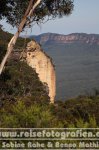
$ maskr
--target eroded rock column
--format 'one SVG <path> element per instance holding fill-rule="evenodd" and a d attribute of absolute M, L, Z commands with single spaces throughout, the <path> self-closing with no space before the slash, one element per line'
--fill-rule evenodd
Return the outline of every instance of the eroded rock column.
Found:
<path fill-rule="evenodd" d="M 50 102 L 53 103 L 54 103 L 55 96 L 56 92 L 56 81 L 55 70 L 54 66 L 52 62 L 52 59 L 44 52 L 42 50 L 40 46 L 37 42 L 33 41 L 32 41 L 28 43 L 25 53 L 25 57 L 27 64 L 36 70 L 36 73 L 38 73 L 39 78 L 41 82 L 43 82 L 44 85 L 45 83 L 48 87 L 48 91 L 50 99 Z"/>

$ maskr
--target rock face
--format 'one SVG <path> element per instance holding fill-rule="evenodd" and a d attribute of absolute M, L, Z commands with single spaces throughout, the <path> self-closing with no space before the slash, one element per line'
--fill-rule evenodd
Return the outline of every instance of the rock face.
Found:
<path fill-rule="evenodd" d="M 91 44 L 95 44 L 99 45 L 99 35 L 97 34 L 92 34 L 78 33 L 73 33 L 68 35 L 64 35 L 51 33 L 44 33 L 46 34 L 42 34 L 37 36 L 33 36 L 29 37 L 32 39 L 33 38 L 41 44 L 44 44 L 51 43 L 49 44 L 54 43 L 54 44 L 57 43 L 55 44 L 60 43 L 64 44 L 67 43 L 84 43 Z"/>
<path fill-rule="evenodd" d="M 25 53 L 24 51 L 22 58 L 26 60 L 27 64 L 36 70 L 36 73 L 38 73 L 39 78 L 41 82 L 43 82 L 44 85 L 46 85 L 48 93 L 49 93 L 49 95 L 51 103 L 54 103 L 54 100 L 56 92 L 56 79 L 54 66 L 50 57 L 45 54 L 38 43 L 33 40 L 34 41 L 32 41 L 27 44 L 27 49 L 26 47 Z"/>

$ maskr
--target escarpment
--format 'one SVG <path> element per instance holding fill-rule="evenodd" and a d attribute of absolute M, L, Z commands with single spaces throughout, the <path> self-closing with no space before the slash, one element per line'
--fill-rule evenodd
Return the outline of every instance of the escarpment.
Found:
<path fill-rule="evenodd" d="M 38 75 L 41 82 L 43 82 L 44 86 L 45 85 L 48 92 L 48 94 L 50 98 L 50 102 L 53 103 L 54 103 L 54 100 L 56 92 L 56 79 L 54 66 L 50 57 L 44 52 L 43 51 L 38 43 L 33 40 L 34 41 L 32 41 L 28 43 L 26 48 L 24 52 L 23 51 L 22 56 L 23 60 L 25 60 L 29 66 L 33 68 L 34 70 L 35 68 L 35 70 Z"/>
<path fill-rule="evenodd" d="M 37 36 L 33 36 L 29 37 L 32 39 L 33 38 L 41 44 L 43 45 L 46 44 L 50 43 L 51 44 L 55 43 L 57 44 L 61 44 L 59 43 L 63 44 L 78 43 L 85 43 L 90 45 L 94 44 L 99 45 L 99 35 L 97 34 L 93 34 L 77 33 L 73 33 L 68 35 L 64 35 L 52 33 L 44 33 L 46 34 L 42 34 Z"/>

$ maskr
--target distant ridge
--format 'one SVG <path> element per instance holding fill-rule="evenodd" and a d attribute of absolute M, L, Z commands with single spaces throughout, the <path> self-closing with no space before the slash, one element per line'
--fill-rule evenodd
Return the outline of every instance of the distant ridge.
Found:
<path fill-rule="evenodd" d="M 40 35 L 37 35 L 29 36 L 29 38 L 34 39 L 38 42 L 43 45 L 44 44 L 51 44 L 55 43 L 53 44 L 57 43 L 61 44 L 70 43 L 84 43 L 91 44 L 95 44 L 99 45 L 99 34 L 94 34 L 78 33 L 73 33 L 66 35 L 59 34 L 55 33 L 44 33 Z"/>
<path fill-rule="evenodd" d="M 74 97 L 78 95 L 83 95 L 89 92 L 93 92 L 93 89 L 99 89 L 99 77 L 98 79 L 99 73 L 99 35 L 97 34 L 76 33 L 68 34 L 70 35 L 65 35 L 53 33 L 46 33 L 36 36 L 30 36 L 31 40 L 33 38 L 42 45 L 43 50 L 53 59 L 55 65 L 56 73 L 56 83 L 57 87 L 56 92 L 57 93 L 56 98 L 59 99 L 63 98 L 63 99 L 67 98 L 71 98 Z"/>

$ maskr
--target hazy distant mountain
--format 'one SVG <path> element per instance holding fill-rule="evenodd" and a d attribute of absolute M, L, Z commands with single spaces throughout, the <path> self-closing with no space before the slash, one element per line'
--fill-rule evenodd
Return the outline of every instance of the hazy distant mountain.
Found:
<path fill-rule="evenodd" d="M 59 44 L 74 43 L 84 43 L 91 44 L 95 44 L 99 45 L 99 35 L 97 34 L 93 34 L 77 33 L 73 33 L 68 35 L 64 35 L 52 33 L 46 33 L 36 36 L 30 36 L 31 40 L 33 38 L 39 42 L 39 43 L 43 45 L 46 44 L 57 44 L 55 43 Z"/>
<path fill-rule="evenodd" d="M 75 33 L 67 35 L 62 35 L 51 33 L 47 33 L 36 36 L 30 36 L 30 38 L 33 38 L 39 42 L 42 46 L 45 51 L 52 57 L 56 68 L 57 86 L 57 98 L 60 99 L 64 99 L 76 96 L 85 94 L 89 92 L 91 94 L 94 89 L 98 89 L 99 91 L 99 35 L 95 34 Z"/>
<path fill-rule="evenodd" d="M 61 100 L 66 99 L 80 95 L 86 94 L 88 92 L 92 92 L 95 88 L 99 90 L 99 35 L 95 34 L 91 34 L 77 33 L 66 35 L 62 35 L 51 33 L 47 33 L 42 35 L 34 36 L 30 36 L 31 38 L 35 38 L 42 46 L 48 55 L 52 57 L 55 65 L 56 70 L 57 84 L 57 99 Z M 2 50 L 3 48 L 5 52 L 7 44 L 12 36 L 12 35 L 6 32 L 4 32 L 1 28 L 0 33 L 0 54 L 2 57 Z M 17 48 L 24 47 L 24 39 L 20 38 L 19 39 L 17 44 Z M 28 39 L 25 41 L 27 42 L 30 40 Z"/>

